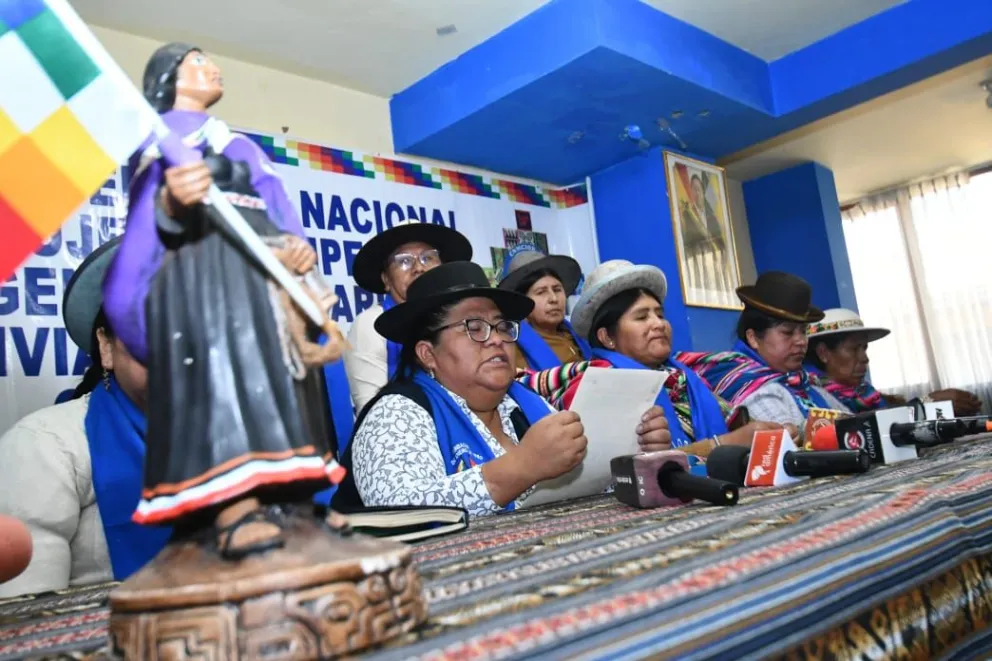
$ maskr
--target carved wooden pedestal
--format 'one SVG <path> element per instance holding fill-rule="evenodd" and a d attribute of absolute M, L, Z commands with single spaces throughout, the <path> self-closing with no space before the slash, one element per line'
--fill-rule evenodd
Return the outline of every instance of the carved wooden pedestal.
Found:
<path fill-rule="evenodd" d="M 170 546 L 111 594 L 110 634 L 113 652 L 135 661 L 277 661 L 327 659 L 357 651 L 411 630 L 427 618 L 419 578 L 406 545 L 358 535 L 343 537 L 327 532 L 313 517 L 293 516 L 285 527 L 286 547 L 237 562 L 224 561 L 215 553 L 192 543 Z"/>

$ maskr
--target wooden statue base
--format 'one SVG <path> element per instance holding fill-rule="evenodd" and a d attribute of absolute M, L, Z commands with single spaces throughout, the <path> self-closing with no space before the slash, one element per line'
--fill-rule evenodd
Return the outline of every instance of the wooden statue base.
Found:
<path fill-rule="evenodd" d="M 421 592 L 421 582 L 406 545 L 356 534 L 346 537 L 327 531 L 315 517 L 293 514 L 284 527 L 285 547 L 236 562 L 223 560 L 216 552 L 191 542 L 171 545 L 111 594 L 110 636 L 113 653 L 135 661 L 277 661 L 327 659 L 365 649 L 413 629 L 426 619 L 426 608 Z"/>

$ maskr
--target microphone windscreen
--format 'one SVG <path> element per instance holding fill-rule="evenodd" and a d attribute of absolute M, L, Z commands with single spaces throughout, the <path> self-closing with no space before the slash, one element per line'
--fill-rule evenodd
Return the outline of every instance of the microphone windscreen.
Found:
<path fill-rule="evenodd" d="M 32 537 L 27 527 L 19 520 L 10 516 L 0 515 L 0 583 L 13 579 L 24 571 L 30 562 L 33 550 Z"/>
<path fill-rule="evenodd" d="M 838 450 L 839 445 L 836 428 L 834 424 L 831 424 L 822 426 L 814 432 L 811 445 L 814 451 Z"/>
<path fill-rule="evenodd" d="M 711 451 L 706 460 L 707 473 L 709 477 L 738 485 L 744 485 L 747 470 L 750 448 L 744 446 L 728 445 L 721 445 Z"/>

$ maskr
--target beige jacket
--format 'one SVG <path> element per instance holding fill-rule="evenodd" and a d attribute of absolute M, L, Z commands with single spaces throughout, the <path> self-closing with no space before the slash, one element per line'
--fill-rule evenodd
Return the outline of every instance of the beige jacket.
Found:
<path fill-rule="evenodd" d="M 352 324 L 348 336 L 348 340 L 352 348 L 344 353 L 344 359 L 351 395 L 356 411 L 360 412 L 368 402 L 375 397 L 388 380 L 388 353 L 386 340 L 374 329 L 374 323 L 383 312 L 381 305 L 376 304 L 360 313 Z"/>
<path fill-rule="evenodd" d="M 30 565 L 20 576 L 0 585 L 0 598 L 112 580 L 112 569 L 102 523 L 95 499 L 89 450 L 84 424 L 89 397 L 82 398 L 42 409 L 23 418 L 0 438 L 0 512 L 20 519 L 30 528 L 33 544 L 33 555 Z"/>

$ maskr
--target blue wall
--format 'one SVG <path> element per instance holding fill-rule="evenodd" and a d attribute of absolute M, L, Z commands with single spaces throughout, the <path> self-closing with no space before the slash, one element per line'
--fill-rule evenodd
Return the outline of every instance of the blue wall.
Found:
<path fill-rule="evenodd" d="M 553 0 L 394 96 L 390 103 L 394 145 L 397 151 L 565 185 L 631 158 L 635 147 L 617 138 L 627 124 L 639 124 L 650 146 L 689 150 L 716 159 L 992 52 L 992 0 L 912 0 L 897 5 L 770 63 L 638 0 Z M 678 138 L 657 126 L 663 117 Z M 761 20 L 745 15 L 740 20 Z"/>
<path fill-rule="evenodd" d="M 659 267 L 668 279 L 668 292 L 665 302 L 665 311 L 673 329 L 673 349 L 678 350 L 721 350 L 728 349 L 739 312 L 686 306 L 683 301 L 662 150 L 655 148 L 591 176 L 593 201 L 595 208 L 597 237 L 601 262 L 612 259 L 626 259 L 637 264 L 649 264 Z"/>
<path fill-rule="evenodd" d="M 743 188 L 755 265 L 758 273 L 773 270 L 790 272 L 805 278 L 812 286 L 814 304 L 822 308 L 844 307 L 857 310 L 857 306 L 842 225 L 841 215 L 832 171 L 817 163 L 810 162 L 743 183 Z"/>

